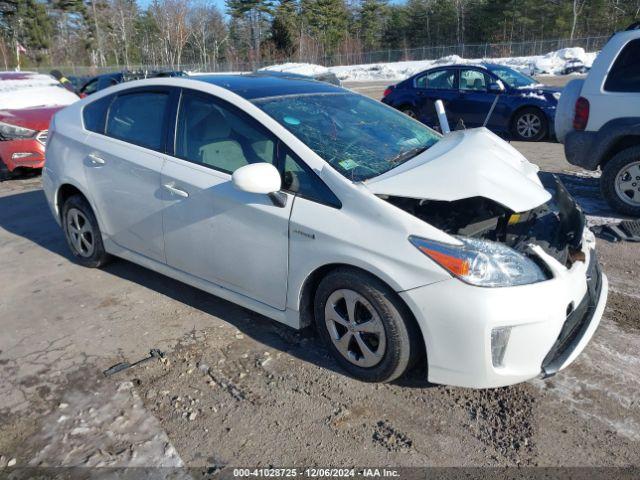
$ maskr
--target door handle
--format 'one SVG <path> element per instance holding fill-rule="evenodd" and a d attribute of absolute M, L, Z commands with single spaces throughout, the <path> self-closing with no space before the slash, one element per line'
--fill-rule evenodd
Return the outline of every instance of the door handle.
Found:
<path fill-rule="evenodd" d="M 183 190 L 176 188 L 171 184 L 164 184 L 163 187 L 171 193 L 179 196 L 185 198 L 189 197 L 189 193 Z"/>
<path fill-rule="evenodd" d="M 105 160 L 98 155 L 94 153 L 89 153 L 88 157 L 90 161 L 93 165 L 103 165 L 106 163 Z"/>

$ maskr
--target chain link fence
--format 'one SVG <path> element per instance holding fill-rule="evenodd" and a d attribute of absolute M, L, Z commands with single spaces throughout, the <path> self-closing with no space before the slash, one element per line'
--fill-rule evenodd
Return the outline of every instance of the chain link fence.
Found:
<path fill-rule="evenodd" d="M 471 44 L 463 44 L 444 46 L 427 46 L 423 47 L 363 52 L 339 53 L 326 56 L 298 56 L 291 58 L 271 59 L 258 62 L 245 62 L 225 61 L 205 64 L 196 62 L 172 66 L 166 65 L 113 65 L 104 67 L 69 65 L 35 67 L 37 71 L 47 73 L 54 69 L 59 70 L 69 76 L 92 76 L 104 73 L 124 70 L 142 72 L 179 70 L 193 72 L 246 72 L 274 64 L 287 62 L 320 64 L 327 67 L 334 66 L 425 60 L 433 60 L 453 55 L 471 59 L 515 57 L 542 55 L 565 48 L 580 47 L 587 52 L 599 51 L 608 40 L 609 36 L 599 36 L 571 39 L 541 40 L 536 41 Z"/>

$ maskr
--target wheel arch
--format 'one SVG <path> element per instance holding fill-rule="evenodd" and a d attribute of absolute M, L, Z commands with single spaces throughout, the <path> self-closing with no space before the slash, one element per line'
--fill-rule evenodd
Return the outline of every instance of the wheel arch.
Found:
<path fill-rule="evenodd" d="M 306 277 L 300 289 L 298 297 L 298 310 L 300 318 L 300 325 L 307 326 L 313 325 L 315 320 L 314 309 L 314 301 L 316 292 L 321 281 L 330 273 L 339 269 L 347 269 L 360 272 L 370 276 L 374 278 L 389 288 L 397 300 L 406 309 L 406 313 L 410 316 L 407 320 L 413 323 L 420 335 L 420 347 L 424 355 L 426 352 L 425 337 L 425 333 L 416 318 L 411 308 L 389 283 L 379 276 L 364 268 L 350 264 L 337 262 L 319 266 Z"/>
<path fill-rule="evenodd" d="M 69 182 L 63 182 L 58 188 L 55 195 L 55 206 L 56 212 L 60 220 L 62 221 L 62 207 L 68 198 L 75 195 L 80 195 L 88 202 L 95 214 L 95 210 L 89 198 L 78 186 L 73 183 Z"/>
<path fill-rule="evenodd" d="M 631 134 L 623 135 L 610 145 L 602 157 L 600 164 L 601 169 L 617 154 L 622 151 L 635 146 L 640 146 L 640 132 Z"/>

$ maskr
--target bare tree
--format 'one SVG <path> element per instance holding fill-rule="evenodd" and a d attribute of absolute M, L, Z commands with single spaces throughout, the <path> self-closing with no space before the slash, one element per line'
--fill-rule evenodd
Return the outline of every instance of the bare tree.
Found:
<path fill-rule="evenodd" d="M 214 70 L 219 61 L 221 50 L 227 42 L 229 38 L 229 33 L 221 13 L 216 7 L 210 4 L 202 3 L 192 9 L 189 16 L 189 24 L 192 34 L 190 42 L 197 53 L 200 65 L 213 65 Z"/>
<path fill-rule="evenodd" d="M 163 63 L 169 65 L 173 68 L 178 68 L 182 61 L 183 52 L 191 34 L 187 19 L 188 19 L 190 7 L 190 0 L 155 0 L 149 9 L 157 27 L 161 44 L 161 56 Z"/>

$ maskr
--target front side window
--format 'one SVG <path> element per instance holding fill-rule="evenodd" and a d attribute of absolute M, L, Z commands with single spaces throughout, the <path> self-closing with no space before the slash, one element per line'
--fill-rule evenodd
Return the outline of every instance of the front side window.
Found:
<path fill-rule="evenodd" d="M 363 96 L 347 92 L 325 94 L 291 95 L 253 100 L 255 104 L 281 124 L 344 176 L 355 181 L 363 180 L 377 176 L 395 167 L 426 150 L 440 139 L 440 135 L 424 125 L 389 107 Z"/>
<path fill-rule="evenodd" d="M 108 116 L 106 131 L 107 135 L 124 141 L 155 150 L 160 150 L 164 140 L 163 131 L 164 120 L 169 96 L 167 92 L 135 92 L 118 95 L 111 105 Z"/>
<path fill-rule="evenodd" d="M 640 39 L 636 39 L 627 44 L 618 56 L 607 77 L 604 88 L 606 91 L 617 92 L 640 92 Z"/>
<path fill-rule="evenodd" d="M 460 74 L 460 90 L 475 91 L 486 91 L 487 89 L 485 77 L 484 73 L 480 71 L 476 70 L 468 69 L 470 70 L 462 70 Z"/>
<path fill-rule="evenodd" d="M 232 174 L 236 169 L 251 163 L 266 162 L 274 164 L 276 152 L 276 143 L 273 138 L 253 122 L 234 109 L 211 97 L 203 94 L 184 92 L 180 101 L 176 134 L 175 153 L 177 157 L 214 168 Z"/>

